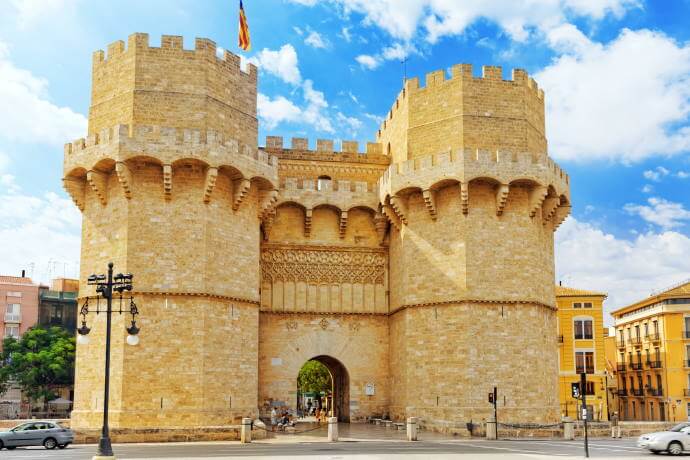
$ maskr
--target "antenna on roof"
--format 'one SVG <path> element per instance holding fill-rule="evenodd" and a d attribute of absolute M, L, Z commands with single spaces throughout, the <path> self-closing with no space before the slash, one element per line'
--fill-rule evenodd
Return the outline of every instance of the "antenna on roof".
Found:
<path fill-rule="evenodd" d="M 406 64 L 408 60 L 408 58 L 406 55 L 401 61 L 401 63 L 403 67 L 403 87 L 407 79 L 406 72 Z"/>

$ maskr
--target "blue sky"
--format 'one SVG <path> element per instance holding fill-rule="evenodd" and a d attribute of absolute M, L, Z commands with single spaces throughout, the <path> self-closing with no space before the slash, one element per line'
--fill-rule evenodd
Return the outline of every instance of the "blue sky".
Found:
<path fill-rule="evenodd" d="M 573 214 L 558 231 L 556 249 L 558 279 L 569 285 L 609 292 L 608 309 L 622 306 L 654 290 L 690 277 L 690 27 L 690 0 L 534 0 L 528 3 L 502 0 L 245 0 L 252 38 L 252 51 L 240 54 L 237 45 L 237 2 L 177 0 L 118 1 L 84 0 L 5 0 L 0 5 L 0 273 L 11 274 L 26 268 L 40 281 L 56 275 L 74 275 L 79 257 L 80 215 L 61 189 L 62 143 L 85 135 L 89 100 L 91 52 L 135 32 L 148 32 L 154 46 L 162 34 L 183 35 L 186 47 L 192 47 L 194 37 L 207 37 L 260 66 L 259 99 L 260 139 L 267 135 L 318 138 L 373 140 L 379 122 L 400 90 L 403 74 L 401 59 L 406 58 L 407 76 L 417 76 L 458 63 L 472 63 L 478 75 L 482 65 L 502 65 L 507 78 L 514 67 L 525 68 L 546 91 L 549 154 L 571 174 Z"/>

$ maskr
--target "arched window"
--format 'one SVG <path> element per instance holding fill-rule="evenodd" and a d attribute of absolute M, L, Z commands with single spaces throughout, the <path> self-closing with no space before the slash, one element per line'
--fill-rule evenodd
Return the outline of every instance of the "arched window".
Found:
<path fill-rule="evenodd" d="M 330 190 L 331 188 L 331 178 L 328 176 L 323 175 L 325 176 L 319 176 L 317 180 L 317 190 L 319 191 L 326 190 Z"/>

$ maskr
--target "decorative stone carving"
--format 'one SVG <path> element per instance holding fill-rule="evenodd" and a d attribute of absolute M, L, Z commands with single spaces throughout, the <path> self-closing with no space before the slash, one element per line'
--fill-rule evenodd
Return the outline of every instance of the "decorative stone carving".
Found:
<path fill-rule="evenodd" d="M 322 248 L 296 247 L 281 247 L 265 248 L 262 253 L 261 260 L 262 276 L 264 280 L 273 281 L 300 281 L 319 284 L 328 283 L 361 283 L 382 284 L 384 280 L 386 264 L 386 257 L 384 251 L 329 247 Z"/>
<path fill-rule="evenodd" d="M 329 321 L 325 318 L 321 318 L 323 319 L 319 322 L 319 324 L 323 330 L 325 330 L 327 329 L 329 325 Z"/>
<path fill-rule="evenodd" d="M 297 330 L 298 326 L 297 322 L 293 320 L 294 321 L 289 321 L 286 323 L 286 327 L 288 331 L 292 331 Z"/>

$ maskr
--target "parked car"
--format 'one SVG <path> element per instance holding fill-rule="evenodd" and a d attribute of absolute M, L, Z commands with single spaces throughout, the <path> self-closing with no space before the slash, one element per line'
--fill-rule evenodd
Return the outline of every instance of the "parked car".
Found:
<path fill-rule="evenodd" d="M 681 423 L 666 431 L 656 432 L 642 435 L 638 438 L 637 445 L 642 448 L 647 449 L 653 453 L 658 454 L 662 452 L 667 452 L 672 455 L 679 455 L 686 451 L 690 451 L 690 422 L 685 423 Z"/>
<path fill-rule="evenodd" d="M 57 423 L 49 421 L 31 421 L 33 422 L 24 423 L 17 426 L 8 431 L 0 432 L 0 451 L 3 447 L 11 450 L 17 447 L 30 446 L 39 446 L 43 445 L 46 449 L 63 449 L 73 442 L 74 438 L 74 432 L 70 429 L 65 428 Z"/>

